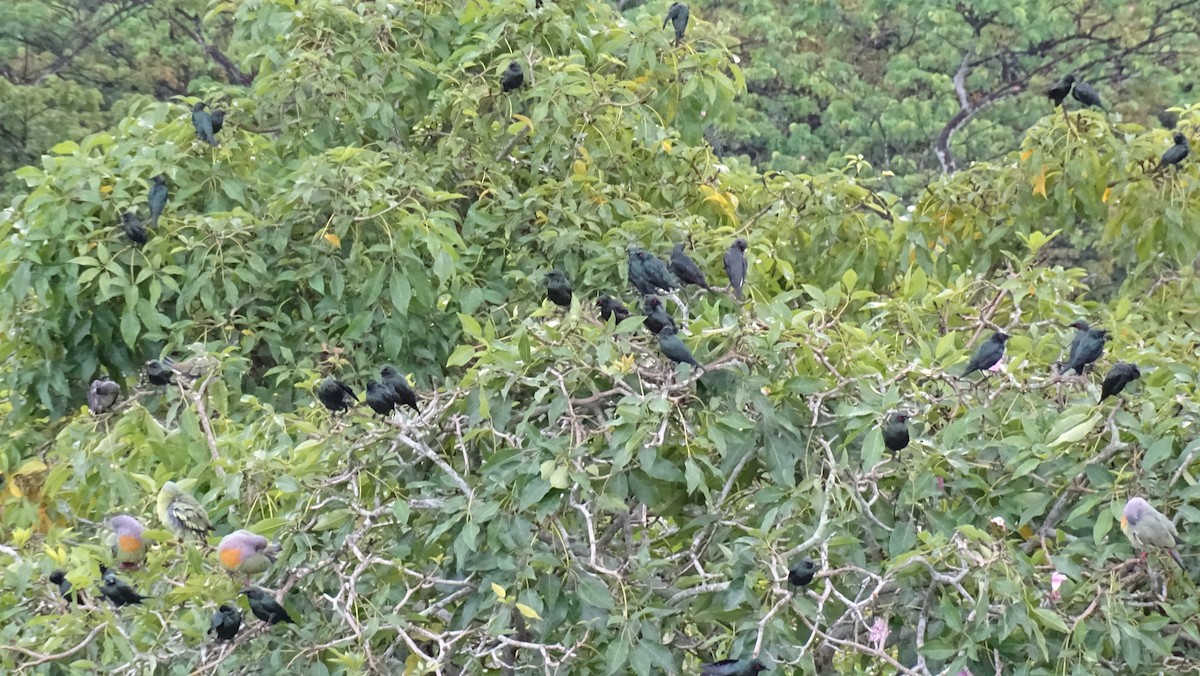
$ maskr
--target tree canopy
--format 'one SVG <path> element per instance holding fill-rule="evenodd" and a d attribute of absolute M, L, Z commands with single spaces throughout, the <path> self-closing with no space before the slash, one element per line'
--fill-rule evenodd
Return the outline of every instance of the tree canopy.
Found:
<path fill-rule="evenodd" d="M 750 114 L 739 100 L 754 72 L 721 18 L 696 6 L 682 44 L 662 25 L 668 2 L 618 10 L 604 2 L 246 0 L 210 5 L 199 28 L 231 27 L 226 57 L 251 79 L 220 78 L 164 101 L 136 97 L 111 129 L 65 138 L 15 176 L 25 187 L 0 219 L 0 372 L 6 443 L 0 458 L 0 668 L 17 671 L 380 673 L 696 674 L 701 663 L 755 656 L 782 673 L 1154 673 L 1200 664 L 1195 545 L 1197 382 L 1197 164 L 1157 171 L 1171 132 L 1096 111 L 1012 110 L 1032 123 L 1003 155 L 930 180 L 909 199 L 872 156 L 777 171 L 715 152 L 707 139 Z M 629 246 L 665 257 L 681 241 L 717 288 L 723 286 L 723 253 L 738 237 L 748 241 L 746 299 L 688 288 L 663 298 L 702 371 L 670 363 L 644 328 L 625 272 Z M 268 626 L 253 618 L 212 545 L 241 528 L 280 543 L 277 561 L 252 581 L 282 602 L 296 624 Z M 381 419 L 362 407 L 332 416 L 313 395 L 328 374 L 361 391 L 385 363 L 410 376 L 420 406 Z M 119 513 L 141 519 L 150 548 L 143 564 L 116 574 L 149 599 L 116 609 L 99 595 L 100 565 L 116 569 L 104 520 Z M 1179 524 L 1183 570 L 1156 549 L 1143 563 L 1120 529 L 1123 505 L 1139 494 Z M 156 515 L 158 492 L 170 480 L 195 497 L 216 526 L 204 542 L 178 538 Z M 1094 374 L 1057 373 L 1080 318 L 1111 333 Z M 132 244 L 120 228 L 127 210 L 149 223 L 148 194 L 155 176 L 166 175 L 170 200 L 144 246 Z M 142 364 L 166 356 L 203 359 L 206 367 L 165 387 L 148 382 Z M 997 370 L 960 378 L 964 363 L 990 333 L 1012 335 Z M 227 113 L 215 147 L 197 140 L 190 112 L 199 100 Z M 1099 402 L 1101 379 L 1117 361 L 1138 363 L 1143 375 L 1119 396 Z M 244 628 L 229 644 L 212 640 L 209 621 L 222 603 L 244 610 Z M 105 376 L 122 388 L 112 411 L 93 415 L 85 405 L 91 382 Z M 892 455 L 879 427 L 894 411 L 908 412 L 912 443 Z M 552 268 L 566 273 L 575 297 L 566 311 L 545 300 L 544 277 Z M 602 323 L 594 304 L 605 291 L 623 300 L 635 316 Z M 1084 269 L 1058 259 L 1058 247 L 1087 248 L 1107 267 Z M 818 567 L 810 585 L 791 585 L 787 570 L 806 556 Z M 57 568 L 86 600 L 72 605 L 47 578 Z M 504 94 L 499 76 L 515 60 L 525 86 Z M 1178 129 L 1194 136 L 1200 107 L 1180 107 Z"/>

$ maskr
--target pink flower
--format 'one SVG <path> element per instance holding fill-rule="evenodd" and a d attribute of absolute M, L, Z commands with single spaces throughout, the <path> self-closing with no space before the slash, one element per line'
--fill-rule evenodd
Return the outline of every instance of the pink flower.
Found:
<path fill-rule="evenodd" d="M 1068 579 L 1066 575 L 1056 571 L 1051 574 L 1051 586 L 1050 599 L 1056 601 L 1060 599 L 1060 594 L 1059 590 L 1063 582 Z"/>
<path fill-rule="evenodd" d="M 877 617 L 875 621 L 870 629 L 869 636 L 877 651 L 882 651 L 890 632 L 887 622 L 883 617 Z"/>

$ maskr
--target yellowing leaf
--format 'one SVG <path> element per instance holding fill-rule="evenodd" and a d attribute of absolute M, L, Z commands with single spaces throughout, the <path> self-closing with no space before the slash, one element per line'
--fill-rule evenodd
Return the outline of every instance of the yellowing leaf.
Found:
<path fill-rule="evenodd" d="M 332 233 L 327 233 L 323 236 L 325 240 L 335 247 L 340 247 L 341 245 L 340 238 L 336 234 Z"/>
<path fill-rule="evenodd" d="M 1025 161 L 1029 160 L 1033 153 L 1034 152 L 1032 148 L 1023 151 L 1020 155 L 1020 160 Z"/>
<path fill-rule="evenodd" d="M 11 474 L 17 476 L 42 473 L 48 470 L 48 466 L 37 458 L 28 460 L 24 463 L 15 471 Z"/>
<path fill-rule="evenodd" d="M 113 186 L 109 185 L 102 185 L 99 190 L 103 194 L 107 195 L 113 191 Z"/>
<path fill-rule="evenodd" d="M 662 140 L 661 146 L 663 151 L 669 153 L 672 149 L 672 143 L 668 140 Z"/>
<path fill-rule="evenodd" d="M 19 548 L 24 546 L 24 544 L 28 542 L 33 532 L 31 529 L 25 528 L 17 528 L 12 531 L 12 544 Z"/>
<path fill-rule="evenodd" d="M 542 619 L 536 611 L 527 605 L 520 603 L 515 603 L 516 607 L 521 614 L 526 618 L 540 620 Z"/>
<path fill-rule="evenodd" d="M 491 587 L 496 596 L 502 601 L 506 599 L 506 590 L 501 586 L 493 582 L 491 585 Z"/>
<path fill-rule="evenodd" d="M 1103 194 L 1102 199 L 1102 203 L 1108 203 L 1110 197 L 1112 192 L 1112 188 L 1108 187 Z"/>
<path fill-rule="evenodd" d="M 1035 195 L 1040 195 L 1043 197 L 1047 197 L 1046 186 L 1046 176 L 1045 169 L 1043 166 L 1038 176 L 1034 178 L 1033 185 L 1033 189 L 1032 193 Z"/>
<path fill-rule="evenodd" d="M 545 225 L 548 221 L 548 217 L 545 212 L 539 210 L 535 212 L 535 224 L 539 225 Z"/>
<path fill-rule="evenodd" d="M 582 176 L 586 174 L 587 170 L 587 164 L 580 160 L 575 160 L 572 165 L 572 171 L 575 176 Z"/>
<path fill-rule="evenodd" d="M 525 124 L 528 128 L 531 133 L 532 133 L 534 129 L 534 125 L 530 118 L 524 115 L 515 113 L 512 115 L 513 119 L 514 119 Z"/>

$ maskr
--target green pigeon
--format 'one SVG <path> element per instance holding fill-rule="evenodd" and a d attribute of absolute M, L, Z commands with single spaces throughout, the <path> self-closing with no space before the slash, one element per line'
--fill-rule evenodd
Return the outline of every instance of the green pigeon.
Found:
<path fill-rule="evenodd" d="M 1175 525 L 1164 515 L 1142 498 L 1136 496 L 1129 499 L 1124 508 L 1121 523 L 1122 530 L 1134 546 L 1143 550 L 1143 559 L 1147 548 L 1154 547 L 1165 549 L 1181 568 L 1185 566 L 1175 546 L 1182 542 L 1179 538 Z"/>
<path fill-rule="evenodd" d="M 178 485 L 171 481 L 166 481 L 159 492 L 156 508 L 157 515 L 165 527 L 176 532 L 182 538 L 190 533 L 199 536 L 202 540 L 213 528 L 210 519 L 202 505 L 191 495 L 181 490 Z"/>
<path fill-rule="evenodd" d="M 126 515 L 117 515 L 108 520 L 108 524 L 112 531 L 108 541 L 114 559 L 124 569 L 135 568 L 143 562 L 146 557 L 147 545 L 142 535 L 144 528 L 140 521 L 133 517 Z"/>
<path fill-rule="evenodd" d="M 267 538 L 247 530 L 238 530 L 223 537 L 217 547 L 217 555 L 221 564 L 226 570 L 247 575 L 254 575 L 265 571 L 274 563 L 276 556 L 280 550 L 280 546 L 270 544 Z"/>

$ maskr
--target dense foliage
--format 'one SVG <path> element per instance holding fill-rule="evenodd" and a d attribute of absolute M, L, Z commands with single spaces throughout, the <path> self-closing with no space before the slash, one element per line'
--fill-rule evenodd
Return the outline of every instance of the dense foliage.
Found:
<path fill-rule="evenodd" d="M 756 655 L 785 673 L 1134 673 L 1187 670 L 1200 663 L 1194 556 L 1184 543 L 1185 572 L 1155 551 L 1144 564 L 1117 527 L 1125 499 L 1139 493 L 1185 525 L 1196 520 L 1198 381 L 1197 166 L 1152 173 L 1170 134 L 1089 111 L 1040 117 L 1008 155 L 934 181 L 907 207 L 866 159 L 814 174 L 767 172 L 715 155 L 703 139 L 711 122 L 733 123 L 744 78 L 720 30 L 698 11 L 681 47 L 661 24 L 666 2 L 624 10 L 592 2 L 249 0 L 213 4 L 208 21 L 235 25 L 228 52 L 255 80 L 195 92 L 229 114 L 216 148 L 195 140 L 189 112 L 196 99 L 136 103 L 113 129 L 58 144 L 39 164 L 16 172 L 27 189 L 0 221 L 6 446 L 0 458 L 0 668 L 134 672 L 695 673 L 701 661 Z M 637 244 L 662 256 L 684 239 L 712 281 L 722 278 L 721 254 L 737 236 L 749 240 L 748 301 L 687 289 L 667 302 L 704 372 L 666 363 L 636 317 L 617 325 L 598 322 L 593 302 L 604 290 L 636 305 L 625 278 L 626 247 Z M 281 542 L 279 561 L 256 581 L 280 597 L 298 624 L 267 628 L 253 620 L 230 645 L 205 635 L 218 604 L 234 602 L 243 581 L 222 571 L 210 547 L 177 543 L 154 516 L 157 490 L 171 479 L 196 496 L 223 535 L 243 527 Z M 422 407 L 382 420 L 363 409 L 336 419 L 314 402 L 313 387 L 330 372 L 360 389 L 387 362 L 412 375 Z M 154 543 L 142 569 L 120 573 L 150 600 L 115 611 L 94 592 L 100 564 L 111 564 L 103 518 L 122 511 L 142 518 Z M 1054 247 L 1087 227 L 1124 277 L 1119 295 L 1092 298 L 1088 271 L 1054 264 Z M 1080 317 L 1113 331 L 1096 373 L 1077 379 L 1054 373 Z M 151 387 L 139 374 L 143 361 L 165 354 L 206 356 L 218 364 L 190 386 Z M 125 209 L 145 210 L 151 178 L 164 172 L 172 195 L 146 246 L 134 247 L 118 227 Z M 1013 335 L 999 371 L 959 379 L 963 361 L 995 329 Z M 1118 360 L 1138 362 L 1145 374 L 1118 399 L 1097 404 L 1099 378 Z M 894 457 L 886 453 L 878 423 L 898 408 L 912 413 L 913 444 Z M 105 373 L 124 387 L 117 410 L 93 417 L 83 405 L 89 382 Z M 555 267 L 573 282 L 576 302 L 565 312 L 543 301 L 542 276 Z M 90 600 L 71 608 L 45 577 L 58 567 Z M 809 555 L 822 570 L 807 589 L 788 585 L 787 567 Z M 524 67 L 526 87 L 502 95 L 498 76 L 514 59 Z M 1200 108 L 1183 109 L 1179 128 L 1195 134 Z"/>

